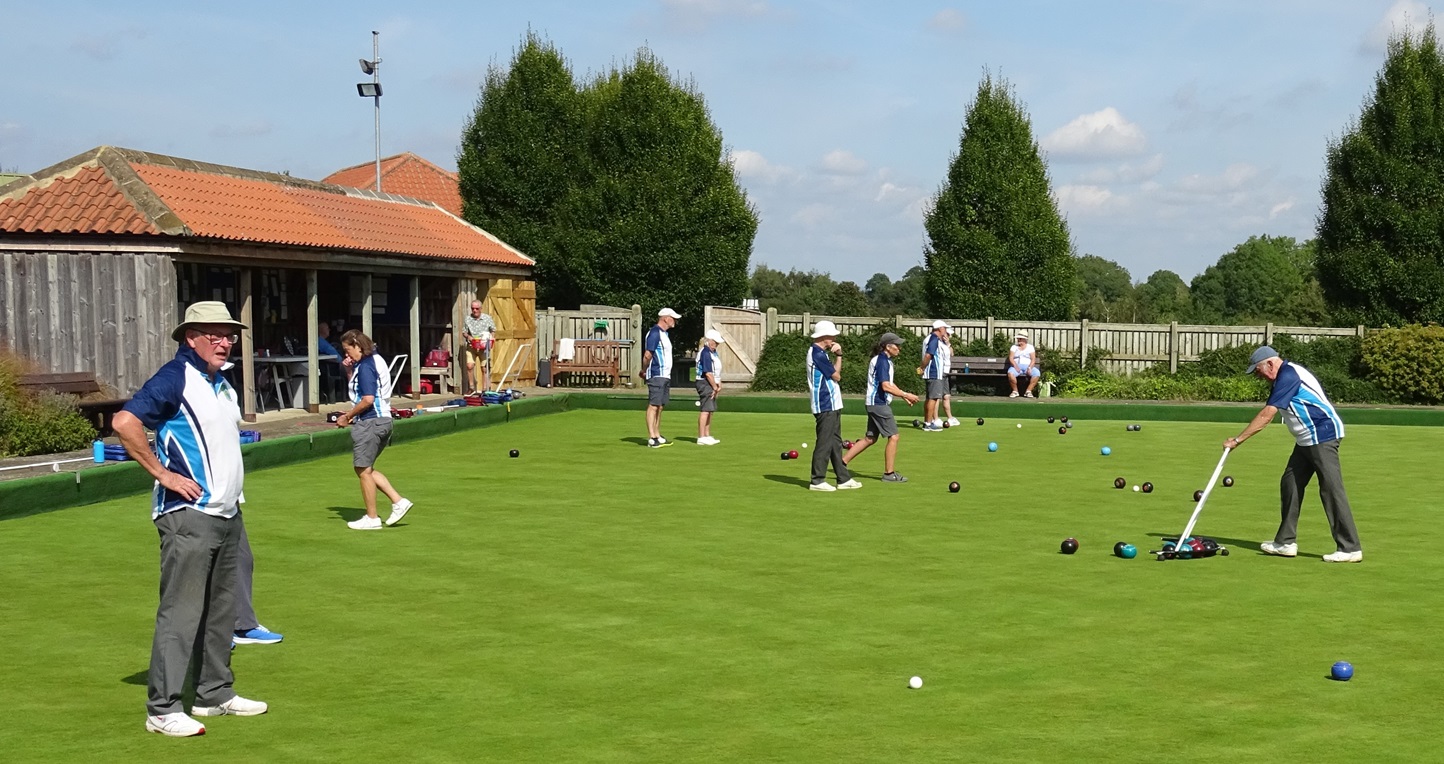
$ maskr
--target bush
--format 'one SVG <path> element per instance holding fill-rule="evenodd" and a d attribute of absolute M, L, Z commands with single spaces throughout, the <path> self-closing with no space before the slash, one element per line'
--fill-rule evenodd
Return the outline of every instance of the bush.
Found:
<path fill-rule="evenodd" d="M 1127 400 L 1226 401 L 1234 402 L 1261 401 L 1267 397 L 1268 384 L 1255 378 L 1238 375 L 1231 377 L 1200 377 L 1186 378 L 1164 374 L 1142 373 L 1129 376 L 1108 374 L 1093 370 L 1084 370 L 1072 376 L 1059 390 L 1062 397 Z"/>
<path fill-rule="evenodd" d="M 1394 329 L 1385 329 L 1371 335 L 1362 342 L 1362 361 L 1372 381 L 1384 390 L 1405 401 L 1429 404 L 1444 402 L 1444 327 L 1412 325 Z"/>
<path fill-rule="evenodd" d="M 25 370 L 24 362 L 12 354 L 0 352 L 0 457 L 41 455 L 82 449 L 89 445 L 95 435 L 94 428 L 76 412 L 76 397 L 49 393 L 29 397 L 18 386 L 19 377 Z"/>
<path fill-rule="evenodd" d="M 1403 398 L 1398 394 L 1386 389 L 1370 379 L 1369 369 L 1363 358 L 1363 343 L 1356 337 L 1322 338 L 1306 342 L 1289 335 L 1275 335 L 1273 346 L 1284 359 L 1295 362 L 1309 369 L 1319 380 L 1330 399 L 1337 403 L 1397 403 Z M 1238 345 L 1203 352 L 1198 363 L 1181 365 L 1177 376 L 1184 379 L 1243 377 L 1255 345 Z M 1157 364 L 1153 370 L 1166 374 L 1167 364 Z"/>

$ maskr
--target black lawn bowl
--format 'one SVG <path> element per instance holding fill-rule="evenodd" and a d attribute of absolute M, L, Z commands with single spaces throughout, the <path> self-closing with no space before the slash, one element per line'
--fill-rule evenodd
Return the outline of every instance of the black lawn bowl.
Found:
<path fill-rule="evenodd" d="M 1225 476 L 1222 481 L 1223 486 L 1228 487 L 1232 487 L 1234 484 L 1234 479 L 1230 476 Z"/>
<path fill-rule="evenodd" d="M 1067 426 L 1060 426 L 1058 429 L 1058 435 L 1066 435 L 1068 430 Z"/>
<path fill-rule="evenodd" d="M 1203 490 L 1196 490 L 1193 495 L 1194 502 L 1199 502 L 1203 497 Z"/>
<path fill-rule="evenodd" d="M 1124 478 L 1120 476 L 1115 479 L 1113 483 L 1115 489 L 1123 489 L 1127 487 L 1127 482 Z"/>
<path fill-rule="evenodd" d="M 519 450 L 513 449 L 509 451 L 509 458 L 519 458 Z"/>
<path fill-rule="evenodd" d="M 1154 487 L 1151 482 L 1144 482 L 1141 487 L 1142 492 L 1147 493 L 1151 493 Z"/>
<path fill-rule="evenodd" d="M 983 418 L 978 418 L 975 423 L 979 426 L 983 426 L 985 422 Z"/>
<path fill-rule="evenodd" d="M 1065 539 L 1064 539 L 1060 545 L 1060 553 L 1067 555 L 1072 555 L 1079 549 L 1079 542 L 1074 538 L 1070 537 Z"/>
<path fill-rule="evenodd" d="M 958 493 L 960 490 L 960 484 L 955 481 L 949 484 L 948 489 L 951 493 Z"/>

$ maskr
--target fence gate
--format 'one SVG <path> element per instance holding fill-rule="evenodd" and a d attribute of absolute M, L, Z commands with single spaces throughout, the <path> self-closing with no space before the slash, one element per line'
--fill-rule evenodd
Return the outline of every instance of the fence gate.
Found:
<path fill-rule="evenodd" d="M 760 356 L 765 338 L 765 316 L 761 311 L 730 307 L 706 306 L 704 312 L 705 329 L 715 329 L 721 333 L 724 343 L 719 346 L 723 380 L 726 385 L 749 386 L 756 372 L 756 362 Z"/>

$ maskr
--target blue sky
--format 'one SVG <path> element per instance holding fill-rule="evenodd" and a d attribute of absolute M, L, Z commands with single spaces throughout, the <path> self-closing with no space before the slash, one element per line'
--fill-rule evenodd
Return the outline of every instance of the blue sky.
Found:
<path fill-rule="evenodd" d="M 924 211 L 958 145 L 963 117 L 985 69 L 1007 77 L 1030 115 L 1078 251 L 1117 260 L 1139 281 L 1163 267 L 1190 278 L 1252 234 L 1312 237 L 1326 144 L 1356 117 L 1384 58 L 1390 31 L 1429 21 L 1430 6 L 1420 0 L 1194 0 L 877 2 L 829 0 L 614 0 L 610 2 L 247 2 L 26 3 L 0 0 L 0 42 L 8 70 L 0 82 L 0 168 L 31 172 L 103 143 L 313 178 L 373 158 L 372 104 L 354 93 L 362 75 L 355 60 L 371 56 L 371 29 L 381 31 L 384 155 L 410 150 L 452 169 L 460 132 L 488 65 L 506 65 L 528 27 L 556 43 L 580 78 L 624 62 L 646 45 L 680 78 L 690 78 L 703 93 L 761 219 L 752 261 L 782 268 L 819 269 L 860 283 L 877 271 L 895 278 L 922 261 Z"/>

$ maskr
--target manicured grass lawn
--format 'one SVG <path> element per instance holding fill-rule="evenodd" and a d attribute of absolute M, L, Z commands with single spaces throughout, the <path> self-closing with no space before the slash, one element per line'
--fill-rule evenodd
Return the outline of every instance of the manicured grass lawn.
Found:
<path fill-rule="evenodd" d="M 362 534 L 344 528 L 360 509 L 348 456 L 250 474 L 245 515 L 257 558 L 256 603 L 262 622 L 287 636 L 280 646 L 240 646 L 234 656 L 238 692 L 273 705 L 266 717 L 209 719 L 205 738 L 178 741 L 143 732 L 144 681 L 157 594 L 157 541 L 144 496 L 0 522 L 2 758 L 7 761 L 488 761 L 511 762 L 714 761 L 1151 761 L 1166 760 L 1417 761 L 1438 759 L 1439 699 L 1444 696 L 1438 621 L 1444 602 L 1438 537 L 1444 434 L 1427 427 L 1351 427 L 1342 460 L 1367 556 L 1363 565 L 1323 565 L 1317 556 L 1333 549 L 1314 491 L 1304 507 L 1298 560 L 1262 557 L 1255 548 L 1277 525 L 1277 481 L 1292 441 L 1277 424 L 1229 458 L 1236 487 L 1216 490 L 1197 530 L 1233 547 L 1232 557 L 1159 563 L 1145 552 L 1181 529 L 1234 424 L 1145 422 L 1141 433 L 1082 417 L 1065 437 L 1041 420 L 1068 404 L 1042 403 L 1035 420 L 995 419 L 938 434 L 904 431 L 899 464 L 910 484 L 882 485 L 880 446 L 856 464 L 864 489 L 828 495 L 806 492 L 807 461 L 779 462 L 778 452 L 813 440 L 809 415 L 718 414 L 715 447 L 640 448 L 641 413 L 578 410 L 416 442 L 389 449 L 379 465 L 417 506 L 400 527 Z M 691 436 L 694 410 L 677 406 L 664 431 Z M 1351 660 L 1358 672 L 1349 684 L 1324 679 L 1334 660 Z M 1151 496 L 1111 488 L 1118 476 L 1158 486 Z M 1058 541 L 1071 534 L 1083 543 L 1077 556 L 1058 555 Z M 1140 547 L 1134 561 L 1110 556 L 1118 539 Z M 845 433 L 859 436 L 864 419 L 847 416 Z"/>

